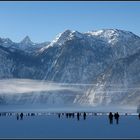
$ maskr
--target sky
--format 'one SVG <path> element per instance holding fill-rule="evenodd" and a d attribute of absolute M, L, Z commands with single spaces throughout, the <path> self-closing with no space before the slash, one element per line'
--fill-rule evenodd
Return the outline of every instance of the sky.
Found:
<path fill-rule="evenodd" d="M 140 2 L 134 2 L 130 1 L 122 2 L 114 2 L 116 1 L 108 2 L 92 2 L 94 1 L 88 2 L 74 2 L 62 1 L 58 2 L 54 1 L 43 2 L 23 1 L 4 2 L 0 1 L 0 38 L 9 38 L 16 42 L 20 42 L 27 34 L 33 42 L 38 42 L 51 41 L 55 39 L 56 35 L 68 29 L 72 30 L 76 30 L 80 32 L 85 32 L 93 30 L 104 29 L 108 29 L 112 28 L 125 30 L 130 31 L 140 36 Z"/>

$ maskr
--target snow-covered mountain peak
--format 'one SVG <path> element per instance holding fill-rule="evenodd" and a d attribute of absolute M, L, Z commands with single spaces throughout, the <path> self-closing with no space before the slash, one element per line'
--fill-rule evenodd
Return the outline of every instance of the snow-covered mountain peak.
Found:
<path fill-rule="evenodd" d="M 121 30 L 117 29 L 100 29 L 102 30 L 98 30 L 88 31 L 89 34 L 96 36 L 102 36 L 100 35 L 104 36 L 102 35 L 106 36 L 108 33 L 108 36 L 119 35 L 126 35 L 126 34 L 130 36 L 133 34 L 134 33 L 132 33 L 128 31 Z"/>
<path fill-rule="evenodd" d="M 103 30 L 91 31 L 90 31 L 86 33 L 95 37 L 97 37 L 107 42 L 107 43 L 114 44 L 117 42 L 123 40 L 121 41 L 126 40 L 127 40 L 133 37 L 133 38 L 136 37 L 134 38 L 138 37 L 131 32 L 122 30 L 114 29 L 101 29 Z"/>
<path fill-rule="evenodd" d="M 9 43 L 13 42 L 8 38 L 0 38 L 0 42 L 8 43 L 11 42 Z"/>
<path fill-rule="evenodd" d="M 74 38 L 72 37 L 82 38 L 83 36 L 83 34 L 77 31 L 71 30 L 65 30 L 65 31 L 57 35 L 55 39 L 53 40 L 49 46 L 53 46 L 55 44 L 60 45 L 64 44 L 67 40 L 71 40 Z"/>
<path fill-rule="evenodd" d="M 9 47 L 14 43 L 8 38 L 0 38 L 0 45 L 2 46 Z"/>
<path fill-rule="evenodd" d="M 70 33 L 71 37 L 70 35 L 71 39 L 72 37 L 83 38 L 84 34 L 81 33 L 77 31 L 72 31 L 71 35 Z"/>
<path fill-rule="evenodd" d="M 56 38 L 45 48 L 51 47 L 55 45 L 61 46 L 62 45 L 66 42 L 66 41 L 71 40 L 75 38 L 77 39 L 81 38 L 79 39 L 86 38 L 86 40 L 89 35 L 91 40 L 91 38 L 93 39 L 97 39 L 105 41 L 105 42 L 110 44 L 113 45 L 117 43 L 117 42 L 121 42 L 121 41 L 123 42 L 131 39 L 138 38 L 139 38 L 139 37 L 135 35 L 131 32 L 117 29 L 103 29 L 94 31 L 90 31 L 86 33 L 81 33 L 77 31 L 70 30 L 68 29 L 61 33 L 56 36 Z"/>
<path fill-rule="evenodd" d="M 63 32 L 58 34 L 55 39 L 51 42 L 50 46 L 53 46 L 55 44 L 62 45 L 68 38 L 72 32 L 71 30 L 66 30 Z"/>
<path fill-rule="evenodd" d="M 19 43 L 26 44 L 34 44 L 31 40 L 29 36 L 27 36 Z"/>

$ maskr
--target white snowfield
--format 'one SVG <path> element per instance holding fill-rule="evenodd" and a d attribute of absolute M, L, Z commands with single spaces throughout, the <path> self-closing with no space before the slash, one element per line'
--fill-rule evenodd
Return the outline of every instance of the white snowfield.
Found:
<path fill-rule="evenodd" d="M 57 115 L 47 115 L 49 116 L 44 115 L 40 115 L 38 116 L 25 116 L 24 115 L 23 120 L 16 120 L 16 116 L 1 116 L 0 121 L 0 127 L 1 129 L 0 134 L 0 138 L 52 138 L 60 138 L 58 139 L 65 138 L 81 138 L 79 139 L 86 138 L 127 138 L 140 138 L 140 132 L 139 134 L 140 126 L 140 121 L 138 117 L 134 115 L 130 116 L 124 116 L 120 115 L 119 124 L 116 124 L 116 120 L 114 118 L 113 120 L 113 124 L 110 124 L 109 121 L 108 116 L 105 115 L 101 116 L 94 116 L 90 115 L 86 117 L 86 120 L 83 119 L 83 116 L 80 116 L 80 120 L 78 121 L 76 116 L 73 118 L 66 118 L 66 116 L 65 115 L 60 117 L 59 119 Z"/>

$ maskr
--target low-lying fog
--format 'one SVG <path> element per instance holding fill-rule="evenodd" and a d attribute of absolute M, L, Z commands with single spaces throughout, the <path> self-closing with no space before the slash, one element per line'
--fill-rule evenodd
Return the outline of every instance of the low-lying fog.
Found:
<path fill-rule="evenodd" d="M 94 106 L 79 104 L 74 103 L 75 98 L 84 94 L 89 88 L 95 86 L 91 84 L 74 84 L 60 83 L 56 83 L 45 81 L 38 80 L 24 79 L 1 79 L 0 82 L 0 111 L 3 110 L 11 110 L 15 109 L 34 110 L 44 110 L 48 109 L 48 111 L 56 111 L 58 110 L 67 111 L 68 109 L 72 111 L 73 110 L 82 110 L 86 111 L 90 110 L 99 111 L 105 112 L 103 111 L 117 111 L 122 110 L 124 113 L 124 110 L 128 112 L 128 111 L 132 112 L 136 112 L 136 107 L 129 106 L 125 107 L 119 106 L 115 107 L 111 106 L 112 107 L 100 106 Z"/>
<path fill-rule="evenodd" d="M 45 81 L 38 80 L 22 79 L 5 79 L 7 80 L 3 79 L 5 80 L 0 80 L 0 94 L 4 94 L 2 93 L 8 94 L 23 93 L 36 92 L 53 91 L 65 90 L 78 91 L 81 89 L 79 88 L 78 88 L 72 85 L 60 83 L 53 83 Z"/>

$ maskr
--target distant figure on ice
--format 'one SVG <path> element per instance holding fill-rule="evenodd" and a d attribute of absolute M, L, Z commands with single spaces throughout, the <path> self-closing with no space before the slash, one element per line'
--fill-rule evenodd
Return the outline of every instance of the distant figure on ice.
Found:
<path fill-rule="evenodd" d="M 19 120 L 19 114 L 17 112 L 17 120 Z"/>
<path fill-rule="evenodd" d="M 58 113 L 58 117 L 60 118 L 60 113 Z"/>
<path fill-rule="evenodd" d="M 114 114 L 114 117 L 116 121 L 116 124 L 120 123 L 119 122 L 119 118 L 120 116 L 118 112 Z"/>
<path fill-rule="evenodd" d="M 31 113 L 31 116 L 35 116 L 35 113 Z"/>
<path fill-rule="evenodd" d="M 140 120 L 140 112 L 138 116 L 139 118 Z"/>
<path fill-rule="evenodd" d="M 68 118 L 70 118 L 70 113 L 68 113 Z"/>
<path fill-rule="evenodd" d="M 94 113 L 94 116 L 97 116 L 97 113 Z"/>
<path fill-rule="evenodd" d="M 20 114 L 20 118 L 22 121 L 23 117 L 23 113 Z"/>
<path fill-rule="evenodd" d="M 74 118 L 74 113 L 72 113 L 72 117 Z"/>
<path fill-rule="evenodd" d="M 109 119 L 111 125 L 113 122 L 113 115 L 111 111 L 109 114 Z"/>
<path fill-rule="evenodd" d="M 85 121 L 86 118 L 86 114 L 85 111 L 83 115 Z"/>
<path fill-rule="evenodd" d="M 68 118 L 68 113 L 66 113 L 66 118 Z"/>
<path fill-rule="evenodd" d="M 77 119 L 79 122 L 80 117 L 80 113 L 78 111 L 77 115 Z"/>

